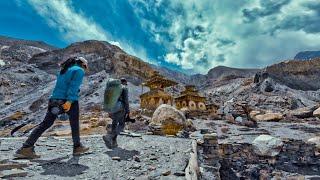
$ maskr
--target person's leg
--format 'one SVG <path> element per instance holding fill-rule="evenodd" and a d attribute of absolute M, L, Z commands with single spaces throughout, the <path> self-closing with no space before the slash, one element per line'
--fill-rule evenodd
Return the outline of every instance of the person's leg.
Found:
<path fill-rule="evenodd" d="M 123 132 L 125 127 L 125 113 L 124 111 L 120 111 L 117 115 L 118 121 L 117 131 L 117 135 L 121 134 L 119 133 L 122 132 Z"/>
<path fill-rule="evenodd" d="M 39 124 L 39 126 L 34 129 L 28 138 L 23 145 L 24 148 L 26 148 L 34 146 L 34 145 L 38 139 L 48 128 L 52 126 L 54 122 L 57 117 L 57 116 L 53 114 L 48 110 L 44 120 Z"/>
<path fill-rule="evenodd" d="M 80 142 L 80 138 L 79 121 L 79 105 L 78 101 L 76 101 L 72 103 L 70 110 L 68 113 L 69 117 L 70 124 L 72 132 L 72 136 L 74 147 L 77 147 L 81 145 Z"/>
<path fill-rule="evenodd" d="M 111 136 L 113 139 L 117 137 L 118 133 L 117 132 L 119 120 L 118 122 L 119 118 L 118 117 L 118 113 L 113 113 L 111 114 L 110 115 L 110 116 L 112 120 L 111 132 Z"/>
<path fill-rule="evenodd" d="M 88 151 L 90 149 L 87 147 L 83 146 L 80 142 L 80 137 L 79 120 L 79 105 L 78 101 L 76 101 L 72 103 L 72 104 L 69 112 L 68 112 L 71 129 L 72 133 L 72 137 L 74 146 L 73 151 L 73 155 L 78 156 L 76 155 L 80 155 Z"/>
<path fill-rule="evenodd" d="M 56 119 L 56 115 L 52 114 L 49 110 L 49 107 L 46 115 L 44 119 L 32 132 L 28 138 L 23 144 L 23 146 L 19 149 L 18 149 L 14 155 L 14 157 L 19 158 L 25 159 L 29 159 L 40 158 L 40 156 L 35 153 L 34 149 L 34 145 L 38 139 L 43 133 L 46 130 L 50 127 L 51 127 L 55 120 Z"/>

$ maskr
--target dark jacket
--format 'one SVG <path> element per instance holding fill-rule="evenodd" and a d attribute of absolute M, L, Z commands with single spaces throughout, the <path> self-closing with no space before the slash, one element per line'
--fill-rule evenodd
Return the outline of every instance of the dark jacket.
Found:
<path fill-rule="evenodd" d="M 125 86 L 122 86 L 122 92 L 119 98 L 119 101 L 121 101 L 123 105 L 125 112 L 125 113 L 129 113 L 130 112 L 129 105 L 128 90 L 129 89 Z"/>

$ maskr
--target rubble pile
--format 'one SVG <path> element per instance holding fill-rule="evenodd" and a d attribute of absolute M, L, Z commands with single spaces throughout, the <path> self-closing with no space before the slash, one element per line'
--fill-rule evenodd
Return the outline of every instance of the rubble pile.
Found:
<path fill-rule="evenodd" d="M 313 175 L 319 177 L 320 173 L 320 157 L 315 154 L 316 150 L 315 146 L 306 143 L 302 141 L 292 140 L 289 139 L 284 141 L 281 149 L 275 154 L 257 154 L 255 150 L 255 146 L 251 144 L 240 144 L 236 143 L 228 144 L 220 144 L 221 162 L 221 166 L 220 171 L 222 179 L 236 179 L 240 178 L 251 179 L 268 178 L 266 179 L 275 178 L 283 178 L 297 175 L 296 173 L 303 175 Z"/>

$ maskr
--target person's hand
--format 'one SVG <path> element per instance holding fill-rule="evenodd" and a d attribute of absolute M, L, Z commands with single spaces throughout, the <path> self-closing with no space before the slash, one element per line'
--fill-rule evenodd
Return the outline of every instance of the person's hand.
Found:
<path fill-rule="evenodd" d="M 72 103 L 68 101 L 66 101 L 62 106 L 62 107 L 64 110 L 66 112 L 70 111 L 71 105 Z"/>

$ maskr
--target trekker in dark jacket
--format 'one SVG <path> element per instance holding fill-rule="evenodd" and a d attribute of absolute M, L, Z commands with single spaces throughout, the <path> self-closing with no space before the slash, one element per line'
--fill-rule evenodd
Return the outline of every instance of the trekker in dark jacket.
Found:
<path fill-rule="evenodd" d="M 89 150 L 89 148 L 85 147 L 80 143 L 79 120 L 79 106 L 78 102 L 79 96 L 79 92 L 85 72 L 88 68 L 88 64 L 87 60 L 82 57 L 76 57 L 74 58 L 70 58 L 61 64 L 61 70 L 57 77 L 56 85 L 51 96 L 49 100 L 47 113 L 44 119 L 32 132 L 21 148 L 16 152 L 15 157 L 20 158 L 26 159 L 30 159 L 39 158 L 40 156 L 36 155 L 34 149 L 34 145 L 38 139 L 46 130 L 52 126 L 59 114 L 66 113 L 69 115 L 69 119 L 72 132 L 73 145 L 73 155 L 79 155 Z M 58 108 L 58 112 L 54 111 Z"/>
<path fill-rule="evenodd" d="M 116 147 L 118 146 L 117 141 L 117 136 L 124 130 L 125 126 L 125 122 L 127 117 L 129 117 L 130 111 L 129 106 L 128 93 L 127 84 L 127 80 L 121 77 L 122 91 L 120 96 L 117 101 L 121 103 L 121 107 L 120 110 L 114 113 L 109 113 L 110 117 L 111 117 L 112 121 L 111 133 L 106 134 L 108 135 L 103 136 L 103 139 L 107 147 L 111 149 Z"/>

